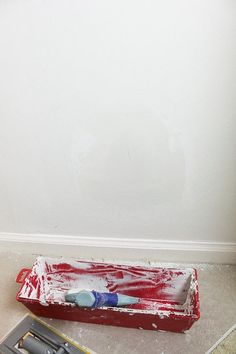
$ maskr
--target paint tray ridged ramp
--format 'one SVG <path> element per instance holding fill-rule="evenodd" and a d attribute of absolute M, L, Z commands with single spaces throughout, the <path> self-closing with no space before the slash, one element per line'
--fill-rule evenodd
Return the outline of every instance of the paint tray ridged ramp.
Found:
<path fill-rule="evenodd" d="M 192 268 L 179 269 L 171 268 L 139 266 L 69 260 L 38 257 L 31 269 L 22 269 L 19 273 L 16 280 L 21 286 L 16 299 L 21 302 L 36 315 L 46 317 L 83 322 L 152 330 L 183 332 L 191 328 L 194 322 L 198 320 L 200 316 L 198 283 L 196 270 Z M 140 298 L 139 303 L 124 307 L 80 308 L 70 303 L 65 302 L 65 295 L 67 291 L 74 288 L 79 289 L 94 290 L 102 292 L 114 292 Z"/>

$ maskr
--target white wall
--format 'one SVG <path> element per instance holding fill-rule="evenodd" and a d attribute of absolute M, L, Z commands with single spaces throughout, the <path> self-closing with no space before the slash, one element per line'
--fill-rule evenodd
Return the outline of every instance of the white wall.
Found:
<path fill-rule="evenodd" d="M 236 67 L 236 4 L 234 0 L 214 0 L 143 1 L 125 0 L 118 1 L 46 0 L 0 0 L 0 232 L 130 237 L 177 240 L 235 241 L 236 219 L 236 104 L 235 97 Z"/>

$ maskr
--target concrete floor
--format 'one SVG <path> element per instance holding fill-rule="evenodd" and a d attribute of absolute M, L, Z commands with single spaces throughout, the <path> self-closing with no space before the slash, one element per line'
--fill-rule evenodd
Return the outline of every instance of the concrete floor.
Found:
<path fill-rule="evenodd" d="M 164 333 L 160 332 L 129 329 L 64 321 L 46 320 L 51 324 L 82 344 L 89 347 L 94 350 L 99 354 L 139 354 L 143 353 L 156 354 L 204 354 L 232 325 L 236 323 L 236 266 L 220 265 L 210 265 L 203 264 L 199 265 L 194 265 L 199 271 L 200 298 L 201 308 L 201 318 L 192 328 L 188 333 L 184 334 Z M 13 327 L 27 311 L 23 306 L 15 301 L 15 296 L 19 287 L 15 282 L 16 273 L 23 267 L 31 267 L 35 259 L 35 256 L 29 255 L 22 255 L 14 253 L 1 253 L 0 262 L 0 276 L 2 281 L 0 303 L 0 338 Z"/>

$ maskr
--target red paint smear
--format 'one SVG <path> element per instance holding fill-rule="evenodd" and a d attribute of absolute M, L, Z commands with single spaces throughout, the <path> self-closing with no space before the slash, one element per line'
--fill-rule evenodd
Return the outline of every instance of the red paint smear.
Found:
<path fill-rule="evenodd" d="M 182 271 L 172 269 L 124 266 L 100 263 L 88 263 L 78 262 L 77 267 L 65 262 L 61 263 L 49 264 L 45 262 L 43 267 L 45 274 L 40 279 L 37 275 L 37 265 L 34 272 L 28 277 L 33 288 L 37 289 L 37 300 L 43 294 L 45 281 L 49 284 L 53 284 L 53 289 L 60 292 L 69 290 L 63 284 L 69 282 L 73 284 L 73 281 L 78 280 L 80 275 L 94 277 L 96 283 L 100 279 L 104 279 L 107 284 L 107 290 L 111 292 L 115 292 L 127 295 L 139 297 L 141 301 L 132 307 L 143 309 L 152 307 L 152 302 L 158 302 L 164 304 L 182 304 L 185 299 L 187 290 L 185 284 L 187 279 L 186 274 Z M 177 279 L 182 283 L 183 290 L 182 293 L 175 292 L 175 286 Z M 28 297 L 30 298 L 32 290 L 29 290 Z M 84 264 L 89 266 L 84 270 Z M 47 301 L 53 297 L 49 295 Z M 78 268 L 81 263 L 82 267 Z M 58 276 L 60 273 L 60 279 Z"/>

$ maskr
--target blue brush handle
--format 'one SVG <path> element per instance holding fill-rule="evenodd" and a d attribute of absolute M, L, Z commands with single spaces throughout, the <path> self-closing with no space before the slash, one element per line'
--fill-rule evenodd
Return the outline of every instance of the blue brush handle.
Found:
<path fill-rule="evenodd" d="M 92 292 L 95 298 L 95 301 L 93 305 L 91 306 L 94 307 L 109 306 L 114 307 L 118 305 L 118 295 L 115 293 L 104 293 L 93 291 Z"/>
<path fill-rule="evenodd" d="M 80 307 L 91 307 L 95 308 L 105 306 L 109 307 L 124 306 L 128 305 L 135 304 L 139 301 L 139 298 L 134 297 L 116 293 L 102 292 L 98 292 L 94 290 L 93 291 L 85 290 L 79 290 L 81 291 L 76 292 L 78 291 L 68 292 L 65 296 L 65 300 L 69 302 L 75 303 Z"/>

